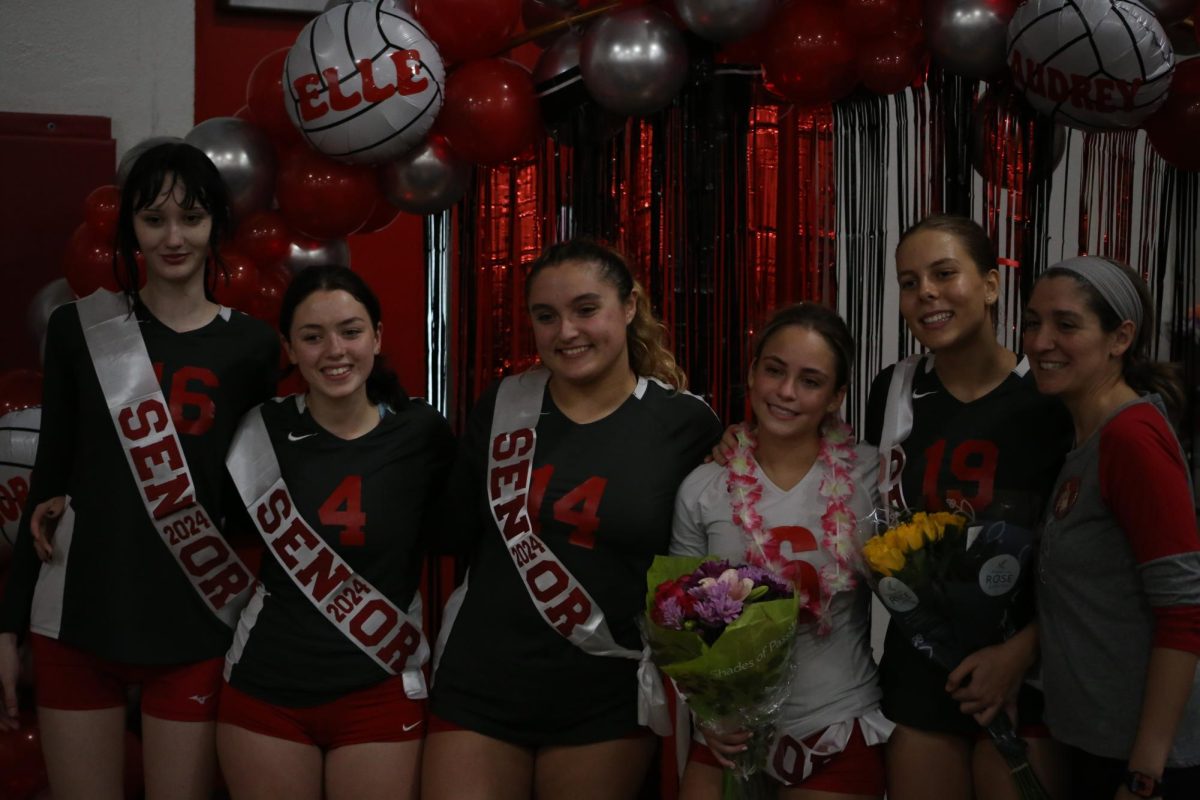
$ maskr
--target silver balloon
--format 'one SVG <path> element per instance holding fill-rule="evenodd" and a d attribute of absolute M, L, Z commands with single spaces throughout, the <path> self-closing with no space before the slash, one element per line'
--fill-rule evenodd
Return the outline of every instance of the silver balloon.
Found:
<path fill-rule="evenodd" d="M 36 455 L 40 427 L 41 407 L 30 407 L 10 412 L 0 417 L 0 556 L 6 555 L 14 543 L 21 514 L 28 495 L 29 480 Z"/>
<path fill-rule="evenodd" d="M 385 195 L 391 204 L 404 211 L 416 214 L 436 213 L 450 207 L 462 197 L 469 182 L 471 171 L 470 166 L 455 155 L 442 138 L 434 136 L 428 139 L 396 160 L 383 166 L 381 179 Z"/>
<path fill-rule="evenodd" d="M 119 188 L 123 186 L 134 164 L 141 155 L 148 150 L 161 144 L 172 143 L 180 143 L 185 141 L 179 137 L 169 136 L 155 136 L 140 141 L 124 153 L 118 165 L 115 183 Z"/>
<path fill-rule="evenodd" d="M 700 36 L 716 42 L 731 42 L 749 35 L 762 27 L 779 4 L 777 0 L 675 0 L 676 10 L 689 29 Z"/>
<path fill-rule="evenodd" d="M 411 15 L 412 11 L 412 0 L 384 0 L 383 7 L 387 10 L 395 11 L 407 15 Z M 374 0 L 329 0 L 322 11 L 327 11 L 335 7 L 353 2 L 374 2 Z"/>
<path fill-rule="evenodd" d="M 32 298 L 27 315 L 28 327 L 34 341 L 39 343 L 39 356 L 44 358 L 45 337 L 48 320 L 55 309 L 76 299 L 65 278 L 59 278 L 42 287 Z"/>
<path fill-rule="evenodd" d="M 293 241 L 288 255 L 283 263 L 293 274 L 311 266 L 332 265 L 349 267 L 351 254 L 349 246 L 345 240 L 333 240 L 321 241 L 313 240 Z"/>
<path fill-rule="evenodd" d="M 1015 4 L 993 4 L 985 0 L 926 0 L 924 7 L 924 26 L 928 48 L 940 65 L 950 72 L 969 78 L 988 79 L 1002 73 L 1006 66 L 1007 31 Z"/>
<path fill-rule="evenodd" d="M 638 7 L 607 15 L 592 24 L 585 33 L 581 48 L 580 66 L 584 82 L 591 94 L 602 107 L 620 114 L 649 114 L 669 104 L 685 82 L 688 64 L 687 48 L 683 36 L 665 12 L 649 7 Z"/>
<path fill-rule="evenodd" d="M 1183 20 L 1190 16 L 1195 8 L 1194 0 L 1142 0 L 1142 4 L 1149 9 L 1163 26 Z"/>
<path fill-rule="evenodd" d="M 203 151 L 213 162 L 224 181 L 229 194 L 231 206 L 235 219 L 243 218 L 249 213 L 269 207 L 272 200 L 276 174 L 276 158 L 274 150 L 266 135 L 251 123 L 235 117 L 218 117 L 201 122 L 186 135 L 184 141 Z"/>

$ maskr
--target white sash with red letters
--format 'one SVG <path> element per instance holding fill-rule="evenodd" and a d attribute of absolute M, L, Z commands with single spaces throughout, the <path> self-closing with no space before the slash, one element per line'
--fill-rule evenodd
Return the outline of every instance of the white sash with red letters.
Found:
<path fill-rule="evenodd" d="M 197 502 L 195 488 L 180 441 L 140 331 L 140 325 L 124 296 L 101 289 L 76 302 L 84 337 L 119 439 L 144 506 L 156 530 L 191 584 L 213 613 L 227 626 L 233 627 L 252 590 L 251 574 L 219 533 L 211 515 Z"/>
<path fill-rule="evenodd" d="M 902 488 L 901 479 L 906 459 L 902 444 L 911 433 L 913 421 L 912 390 L 914 379 L 923 359 L 927 358 L 925 370 L 932 369 L 933 355 L 914 354 L 896 363 L 893 370 L 886 400 L 878 449 L 879 457 L 878 485 L 880 501 L 891 515 L 893 509 L 902 510 L 907 508 Z"/>
<path fill-rule="evenodd" d="M 622 647 L 614 640 L 600 606 L 534 532 L 527 505 L 536 436 L 535 430 L 550 372 L 539 367 L 504 379 L 498 389 L 489 445 L 487 483 L 488 500 L 493 519 L 532 602 L 545 623 L 589 655 L 639 659 L 639 722 L 665 736 L 670 730 L 665 694 L 660 676 L 649 658 L 649 649 L 638 651 Z"/>
<path fill-rule="evenodd" d="M 259 407 L 244 416 L 225 462 L 253 522 L 278 563 L 300 591 L 334 627 L 389 674 L 402 676 L 406 695 L 413 700 L 427 697 L 427 687 L 421 667 L 429 660 L 430 648 L 423 634 L 420 621 L 409 616 L 354 570 L 310 527 L 299 512 L 282 477 L 280 466 Z M 419 593 L 414 602 L 419 609 Z"/>

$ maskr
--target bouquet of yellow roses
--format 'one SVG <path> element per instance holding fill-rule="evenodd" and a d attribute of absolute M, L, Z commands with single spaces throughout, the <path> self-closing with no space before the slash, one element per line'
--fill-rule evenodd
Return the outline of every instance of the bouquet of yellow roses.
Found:
<path fill-rule="evenodd" d="M 1026 578 L 1035 540 L 1030 530 L 1001 521 L 978 522 L 959 512 L 903 513 L 896 522 L 866 542 L 862 552 L 873 589 L 916 649 L 949 673 L 970 653 L 1010 637 L 1033 612 Z M 1008 715 L 1001 710 L 986 727 L 1013 775 L 1021 799 L 1042 800 L 1049 797 L 1029 766 L 1024 741 L 1017 736 Z"/>

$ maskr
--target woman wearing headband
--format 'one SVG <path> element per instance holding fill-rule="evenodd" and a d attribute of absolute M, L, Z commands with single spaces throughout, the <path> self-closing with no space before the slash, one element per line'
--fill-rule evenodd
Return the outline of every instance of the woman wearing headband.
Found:
<path fill-rule="evenodd" d="M 1038 606 L 1047 722 L 1054 737 L 1069 746 L 1075 798 L 1200 798 L 1200 688 L 1196 675 L 1200 648 L 1200 541 L 1184 455 L 1167 417 L 1181 407 L 1182 389 L 1168 368 L 1149 359 L 1155 321 L 1147 286 L 1133 270 L 1098 257 L 1080 257 L 1061 262 L 1038 278 L 1026 312 L 1024 342 L 1040 392 L 1061 398 L 1074 421 L 1075 447 L 1067 454 L 1046 514 L 1039 555 Z"/>

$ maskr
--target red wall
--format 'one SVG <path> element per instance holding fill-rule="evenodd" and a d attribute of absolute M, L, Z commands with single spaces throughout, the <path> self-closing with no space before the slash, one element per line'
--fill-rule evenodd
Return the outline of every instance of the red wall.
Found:
<path fill-rule="evenodd" d="M 353 268 L 367 280 L 380 298 L 383 308 L 383 350 L 408 392 L 417 396 L 425 392 L 426 345 L 423 217 L 401 214 L 387 229 L 368 235 L 350 237 Z M 218 116 L 231 116 L 245 104 L 245 86 L 252 68 L 268 53 L 291 45 L 309 18 L 303 16 L 232 11 L 217 7 L 218 0 L 196 0 L 195 122 Z"/>

